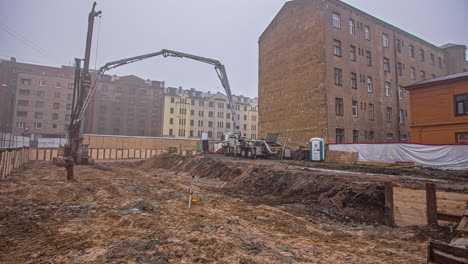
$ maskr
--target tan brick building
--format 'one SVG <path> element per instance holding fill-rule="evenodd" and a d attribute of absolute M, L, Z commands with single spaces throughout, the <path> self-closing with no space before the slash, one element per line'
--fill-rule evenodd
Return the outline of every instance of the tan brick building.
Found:
<path fill-rule="evenodd" d="M 84 133 L 93 134 L 111 135 L 144 136 L 159 137 L 162 135 L 163 103 L 163 96 L 164 82 L 147 80 L 142 79 L 133 75 L 120 77 L 116 76 L 103 75 L 98 84 L 87 112 L 87 119 Z"/>
<path fill-rule="evenodd" d="M 9 98 L 2 98 L 2 108 L 0 116 L 2 126 L 8 128 L 6 132 L 10 132 L 17 136 L 22 134 L 28 126 L 32 140 L 43 137 L 54 138 L 66 136 L 71 112 L 73 92 L 73 77 L 74 71 L 73 67 L 62 66 L 61 68 L 23 63 L 19 63 L 13 58 L 9 61 L 1 61 L 0 66 L 1 78 L 0 82 L 8 86 L 7 88 L 10 94 Z"/>
<path fill-rule="evenodd" d="M 269 132 L 274 132 L 291 137 L 293 143 L 303 144 L 313 137 L 323 137 L 328 143 L 345 142 L 405 141 L 410 139 L 408 94 L 402 87 L 421 80 L 464 71 L 468 68 L 465 56 L 466 46 L 450 44 L 442 47 L 438 47 L 338 0 L 294 0 L 286 3 L 261 36 L 259 40 L 259 128 L 260 136 L 264 136 Z"/>

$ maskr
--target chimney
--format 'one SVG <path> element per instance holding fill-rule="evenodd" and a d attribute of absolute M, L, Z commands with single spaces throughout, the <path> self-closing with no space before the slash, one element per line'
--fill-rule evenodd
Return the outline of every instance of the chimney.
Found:
<path fill-rule="evenodd" d="M 10 57 L 10 61 L 15 62 L 16 62 L 16 58 L 14 57 Z"/>

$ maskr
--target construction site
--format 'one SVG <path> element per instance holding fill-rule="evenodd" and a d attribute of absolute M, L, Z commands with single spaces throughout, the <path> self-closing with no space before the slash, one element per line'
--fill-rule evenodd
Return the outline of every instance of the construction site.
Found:
<path fill-rule="evenodd" d="M 48 68 L 38 65 L 16 63 L 16 58 L 0 62 L 0 81 L 5 89 L 0 101 L 0 263 L 228 263 L 251 264 L 276 263 L 396 263 L 468 264 L 468 75 L 465 46 L 451 43 L 438 47 L 341 1 L 295 0 L 285 3 L 258 39 L 258 99 L 234 94 L 225 65 L 218 59 L 167 49 L 109 61 L 99 68 L 90 66 L 95 22 L 103 14 L 94 3 L 87 17 L 87 32 L 84 58 L 75 58 L 74 67 Z M 145 80 L 133 75 L 119 77 L 109 71 L 152 58 L 186 60 L 213 68 L 223 92 L 212 93 L 166 86 L 164 81 Z M 38 101 L 30 106 L 28 96 L 40 98 L 53 91 L 55 101 Z M 68 82 L 69 95 L 61 99 L 62 82 Z M 372 64 L 372 55 L 383 59 L 383 68 Z M 404 42 L 410 47 L 408 56 L 401 52 Z M 23 39 L 1 24 L 2 29 L 18 39 Z M 343 73 L 347 70 L 351 79 L 343 84 Z M 62 105 L 67 113 L 58 121 Z M 403 75 L 405 62 L 411 73 Z M 422 80 L 416 81 L 416 65 Z M 349 56 L 342 56 L 342 41 L 345 49 Z M 390 60 L 394 64 L 395 74 L 391 73 Z M 419 50 L 417 64 L 414 44 Z M 357 59 L 356 44 L 362 60 Z M 41 110 L 47 103 L 51 109 Z"/>

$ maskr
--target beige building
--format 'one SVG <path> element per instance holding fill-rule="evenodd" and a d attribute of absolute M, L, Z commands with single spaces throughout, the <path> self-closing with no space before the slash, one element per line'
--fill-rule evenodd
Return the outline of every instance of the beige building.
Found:
<path fill-rule="evenodd" d="M 184 90 L 181 87 L 175 88 L 170 87 L 165 89 L 164 110 L 163 135 L 172 137 L 183 138 L 201 138 L 203 133 L 206 133 L 209 139 L 221 139 L 225 133 L 234 131 L 232 116 L 229 103 L 226 95 L 219 93 L 214 94 L 201 92 L 194 89 Z M 242 96 L 238 96 L 234 95 L 233 98 L 239 118 L 240 131 L 248 138 L 257 138 L 257 100 Z"/>
<path fill-rule="evenodd" d="M 259 127 L 260 137 L 270 132 L 286 134 L 297 144 L 303 144 L 313 137 L 322 137 L 329 143 L 346 142 L 408 141 L 411 137 L 409 123 L 409 104 L 408 93 L 400 87 L 422 80 L 464 71 L 468 68 L 465 56 L 466 46 L 452 44 L 438 47 L 355 8 L 338 0 L 295 0 L 286 3 L 261 36 L 259 40 Z"/>
<path fill-rule="evenodd" d="M 162 126 L 163 92 L 164 82 L 147 80 L 142 79 L 133 75 L 121 77 L 117 76 L 103 75 L 100 80 L 87 112 L 87 119 L 85 129 L 85 133 L 91 134 L 160 137 L 162 134 Z"/>

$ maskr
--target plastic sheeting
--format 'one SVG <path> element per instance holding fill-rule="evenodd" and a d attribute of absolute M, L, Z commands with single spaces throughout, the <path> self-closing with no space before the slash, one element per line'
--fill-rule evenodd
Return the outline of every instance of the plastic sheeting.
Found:
<path fill-rule="evenodd" d="M 446 170 L 459 170 L 468 169 L 468 145 L 432 145 L 410 144 L 399 143 L 391 144 L 375 144 L 329 144 L 329 150 L 354 152 L 358 152 L 358 161 L 381 162 L 388 163 L 392 163 L 396 161 L 413 162 L 423 165 L 425 167 L 429 167 Z"/>
<path fill-rule="evenodd" d="M 63 138 L 39 138 L 38 141 L 38 148 L 57 148 L 66 144 L 67 144 L 67 139 Z"/>

